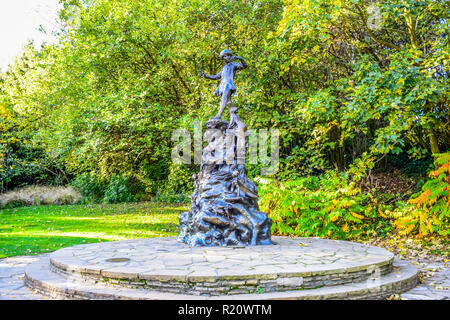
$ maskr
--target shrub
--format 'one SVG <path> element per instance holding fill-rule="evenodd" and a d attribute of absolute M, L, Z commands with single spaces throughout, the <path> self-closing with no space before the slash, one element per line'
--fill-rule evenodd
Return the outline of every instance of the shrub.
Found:
<path fill-rule="evenodd" d="M 194 187 L 193 184 L 192 175 L 198 171 L 198 167 L 174 164 L 172 163 L 169 169 L 169 174 L 166 181 L 161 182 L 161 186 L 157 189 L 156 194 L 152 199 L 152 201 L 162 202 L 177 203 L 185 203 L 190 201 L 190 195 L 193 191 Z"/>
<path fill-rule="evenodd" d="M 123 176 L 117 175 L 113 175 L 108 186 L 106 189 L 103 201 L 106 203 L 111 203 L 128 202 L 132 201 L 132 196 L 130 191 L 127 185 L 127 180 Z"/>
<path fill-rule="evenodd" d="M 63 168 L 41 148 L 28 146 L 19 141 L 7 143 L 2 139 L 0 139 L 0 192 L 5 192 L 30 186 L 37 185 L 58 186 L 66 183 L 67 179 Z M 1 130 L 0 131 L 0 138 L 3 138 Z"/>
<path fill-rule="evenodd" d="M 173 203 L 186 203 L 190 202 L 190 196 L 186 193 L 171 194 L 166 192 L 162 192 L 164 193 L 158 193 L 150 199 L 154 202 Z"/>
<path fill-rule="evenodd" d="M 198 168 L 191 168 L 190 166 L 184 165 L 171 164 L 169 171 L 169 174 L 167 178 L 167 182 L 165 190 L 166 192 L 174 194 L 183 194 L 192 192 L 194 188 L 192 177 L 193 174 L 198 172 Z"/>
<path fill-rule="evenodd" d="M 432 170 L 429 174 L 430 179 L 422 186 L 421 192 L 414 194 L 408 202 L 414 206 L 405 207 L 392 214 L 397 218 L 396 225 L 400 230 L 400 234 L 404 235 L 411 234 L 417 234 L 418 237 L 425 236 L 436 232 L 440 235 L 449 236 L 450 204 L 450 152 L 436 155 L 435 165 L 439 168 Z"/>
<path fill-rule="evenodd" d="M 72 183 L 72 186 L 76 188 L 80 192 L 84 199 L 84 202 L 96 202 L 101 201 L 104 197 L 106 189 L 106 184 L 96 175 L 92 173 L 83 173 L 76 178 Z"/>
<path fill-rule="evenodd" d="M 384 218 L 382 213 L 384 209 L 371 194 L 364 194 L 354 181 L 350 180 L 346 174 L 331 170 L 321 177 L 313 176 L 301 178 L 286 182 L 281 182 L 259 179 L 260 185 L 260 202 L 261 210 L 267 212 L 273 220 L 272 232 L 281 235 L 310 236 L 341 238 L 352 238 L 370 230 L 383 233 L 390 231 L 392 227 L 387 223 L 380 223 Z M 379 212 L 383 219 L 378 218 Z"/>
<path fill-rule="evenodd" d="M 0 207 L 13 207 L 33 205 L 52 204 L 56 205 L 69 204 L 73 204 L 77 202 L 81 199 L 81 194 L 70 186 L 66 187 L 60 186 L 56 187 L 38 186 L 31 186 L 25 188 L 12 191 L 2 194 L 0 194 Z"/>

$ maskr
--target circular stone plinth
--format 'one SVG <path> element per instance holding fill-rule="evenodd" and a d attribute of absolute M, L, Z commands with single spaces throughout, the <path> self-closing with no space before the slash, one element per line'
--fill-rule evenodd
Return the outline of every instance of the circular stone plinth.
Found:
<path fill-rule="evenodd" d="M 74 278 L 82 278 L 86 281 L 100 282 L 134 288 L 143 288 L 166 292 L 203 295 L 240 294 L 255 292 L 269 292 L 316 288 L 326 286 L 365 281 L 374 276 L 384 275 L 392 271 L 394 255 L 385 249 L 351 242 L 310 238 L 271 237 L 276 245 L 241 247 L 190 247 L 171 237 L 133 240 L 81 245 L 65 248 L 52 253 L 50 257 L 52 271 Z"/>

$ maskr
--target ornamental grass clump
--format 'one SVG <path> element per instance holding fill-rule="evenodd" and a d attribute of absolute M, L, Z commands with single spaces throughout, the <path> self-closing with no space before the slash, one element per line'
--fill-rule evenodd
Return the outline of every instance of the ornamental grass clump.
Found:
<path fill-rule="evenodd" d="M 69 204 L 73 204 L 77 202 L 81 199 L 81 194 L 72 187 L 70 186 L 56 186 L 52 187 L 46 186 L 30 186 L 25 188 L 15 190 L 0 194 L 0 208 L 35 205 L 52 204 L 56 205 Z"/>

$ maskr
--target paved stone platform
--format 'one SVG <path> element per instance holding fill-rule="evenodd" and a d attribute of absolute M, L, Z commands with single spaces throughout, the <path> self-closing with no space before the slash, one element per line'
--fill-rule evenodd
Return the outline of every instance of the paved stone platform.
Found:
<path fill-rule="evenodd" d="M 418 266 L 420 271 L 424 273 L 432 273 L 429 277 L 425 278 L 421 284 L 410 290 L 400 295 L 400 298 L 404 300 L 450 300 L 450 266 L 446 263 L 435 263 L 420 263 Z"/>
<path fill-rule="evenodd" d="M 392 272 L 393 254 L 384 249 L 351 242 L 309 238 L 295 239 L 284 237 L 274 237 L 276 245 L 270 246 L 235 247 L 189 247 L 173 238 L 156 238 L 83 245 L 62 249 L 50 255 L 52 271 L 71 277 L 79 277 L 86 281 L 103 282 L 134 288 L 138 287 L 176 293 L 213 295 L 255 292 L 287 291 L 300 288 L 305 289 L 363 281 L 372 276 L 380 276 Z"/>
<path fill-rule="evenodd" d="M 277 245 L 269 246 L 239 247 L 189 247 L 171 238 L 156 238 L 81 245 L 59 250 L 30 264 L 25 271 L 25 282 L 29 287 L 55 298 L 90 299 L 284 299 L 373 299 L 384 298 L 413 288 L 417 282 L 417 270 L 408 262 L 394 260 L 393 254 L 384 249 L 352 242 L 309 238 L 273 237 Z"/>
<path fill-rule="evenodd" d="M 312 300 L 345 299 L 353 300 L 358 299 L 384 299 L 395 293 L 403 292 L 415 286 L 417 282 L 417 270 L 409 263 L 401 260 L 395 261 L 394 272 L 384 276 L 361 282 L 342 285 L 326 286 L 310 289 L 268 292 L 252 292 L 240 294 L 204 295 L 180 294 L 163 291 L 139 288 L 135 289 L 103 283 L 94 283 L 78 281 L 73 278 L 68 278 L 51 271 L 49 267 L 49 258 L 44 258 L 25 271 L 25 277 L 27 285 L 48 297 L 59 299 L 76 299 L 83 300 L 94 299 L 117 300 Z"/>
<path fill-rule="evenodd" d="M 48 254 L 42 254 L 37 256 L 18 256 L 0 259 L 0 300 L 36 300 L 53 299 L 47 295 L 41 295 L 36 290 L 32 290 L 24 285 L 24 270 L 29 264 L 48 259 Z M 450 267 L 443 263 L 434 264 L 425 262 L 418 266 L 420 270 L 426 271 L 433 266 L 434 274 L 412 289 L 405 292 L 400 295 L 400 299 L 413 300 L 450 300 Z M 397 259 L 394 262 L 394 268 L 402 266 L 396 265 Z"/>
<path fill-rule="evenodd" d="M 29 265 L 47 257 L 49 254 L 43 254 L 38 256 L 19 256 L 0 259 L 0 300 L 40 300 L 48 299 L 50 298 L 39 294 L 37 290 L 32 290 L 24 285 L 24 269 Z"/>

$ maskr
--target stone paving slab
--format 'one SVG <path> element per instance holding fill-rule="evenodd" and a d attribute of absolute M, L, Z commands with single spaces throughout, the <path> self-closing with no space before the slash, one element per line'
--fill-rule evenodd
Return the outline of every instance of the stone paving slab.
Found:
<path fill-rule="evenodd" d="M 400 295 L 400 298 L 406 300 L 450 300 L 450 268 L 448 264 L 442 263 L 426 264 L 428 263 L 422 263 L 417 266 L 421 271 L 426 271 L 430 274 L 430 269 L 432 274 L 429 278 L 425 278 L 423 283 L 412 289 Z"/>
<path fill-rule="evenodd" d="M 127 299 L 140 300 L 214 300 L 218 299 L 241 300 L 299 300 L 312 299 L 316 300 L 331 299 L 381 299 L 386 298 L 396 292 L 400 292 L 415 286 L 417 279 L 417 270 L 410 263 L 399 260 L 395 261 L 396 272 L 375 279 L 352 284 L 334 286 L 305 290 L 296 290 L 281 292 L 257 293 L 250 293 L 214 296 L 204 296 L 181 294 L 140 289 L 130 289 L 99 284 L 94 285 L 89 283 L 76 281 L 76 279 L 70 279 L 50 271 L 48 257 L 44 257 L 41 261 L 33 263 L 26 271 L 26 280 L 29 285 L 57 299 L 96 299 L 123 300 Z"/>
<path fill-rule="evenodd" d="M 50 298 L 40 294 L 36 290 L 32 290 L 24 285 L 24 271 L 26 266 L 43 258 L 48 258 L 48 254 L 44 254 L 37 256 L 22 256 L 0 259 L 0 300 L 42 300 Z"/>
<path fill-rule="evenodd" d="M 26 266 L 43 258 L 49 258 L 49 253 L 37 256 L 22 256 L 0 259 L 0 300 L 8 299 L 19 300 L 26 300 L 31 299 L 35 300 L 48 299 L 49 296 L 42 295 L 35 292 L 24 286 L 24 271 Z M 430 300 L 437 299 L 450 299 L 449 281 L 450 277 L 450 268 L 442 263 L 434 265 L 424 263 L 417 266 L 420 269 L 428 269 L 432 268 L 436 271 L 432 276 L 416 287 L 400 295 L 401 299 L 421 300 L 424 299 Z M 246 297 L 242 295 L 239 295 L 241 300 Z M 194 299 L 195 295 L 190 297 Z M 227 299 L 231 298 L 227 295 Z"/>
<path fill-rule="evenodd" d="M 299 288 L 304 289 L 364 281 L 375 274 L 383 275 L 392 271 L 393 254 L 382 248 L 352 242 L 310 238 L 272 237 L 276 245 L 243 247 L 189 247 L 177 241 L 175 237 L 120 241 L 98 244 L 85 244 L 59 250 L 49 255 L 53 271 L 71 277 L 75 277 L 93 282 L 104 281 L 112 285 L 191 294 L 221 295 L 225 292 L 239 293 L 259 290 L 263 292 L 295 290 Z"/>
<path fill-rule="evenodd" d="M 297 275 L 303 273 L 320 275 L 337 271 L 355 271 L 364 270 L 371 266 L 382 266 L 393 262 L 393 254 L 386 250 L 381 248 L 351 242 L 310 238 L 293 239 L 286 237 L 272 237 L 278 245 L 270 246 L 236 247 L 188 247 L 184 244 L 177 242 L 174 237 L 109 242 L 100 244 L 86 244 L 62 249 L 50 254 L 52 264 L 59 269 L 86 274 L 108 274 L 124 277 L 136 274 L 151 275 L 160 270 L 173 270 L 172 276 L 179 275 L 181 280 L 189 275 L 192 281 L 196 280 L 192 273 L 197 273 L 202 277 L 209 275 L 211 269 L 216 270 L 220 278 L 221 273 L 231 276 L 230 270 L 234 270 L 237 275 L 244 274 L 255 275 L 261 273 L 270 273 L 268 267 L 273 267 L 287 275 L 291 272 Z"/>

